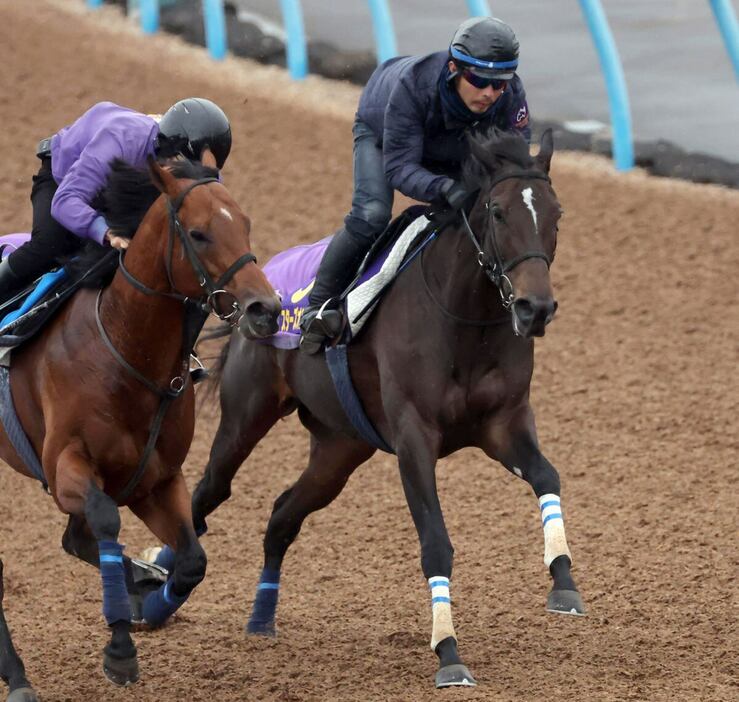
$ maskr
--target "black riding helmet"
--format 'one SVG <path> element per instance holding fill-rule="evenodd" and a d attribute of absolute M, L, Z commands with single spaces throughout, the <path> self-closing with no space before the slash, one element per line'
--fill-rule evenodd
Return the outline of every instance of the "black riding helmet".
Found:
<path fill-rule="evenodd" d="M 207 146 L 215 157 L 218 169 L 222 168 L 230 152 L 232 141 L 230 123 L 224 112 L 212 101 L 202 98 L 187 98 L 176 103 L 164 114 L 159 123 L 159 133 L 157 153 L 163 157 L 173 156 L 180 153 L 193 160 L 200 160 L 203 149 Z"/>
<path fill-rule="evenodd" d="M 457 64 L 484 78 L 495 78 L 503 80 L 511 80 L 518 65 L 519 43 L 511 27 L 499 19 L 490 17 L 474 17 L 463 22 L 455 32 L 450 45 L 450 58 Z"/>

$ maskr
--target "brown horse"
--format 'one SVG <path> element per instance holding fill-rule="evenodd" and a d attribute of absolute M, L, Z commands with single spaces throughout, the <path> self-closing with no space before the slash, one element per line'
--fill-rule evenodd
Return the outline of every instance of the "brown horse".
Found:
<path fill-rule="evenodd" d="M 397 454 L 404 491 L 420 539 L 422 568 L 431 588 L 433 616 L 431 643 L 440 660 L 436 686 L 475 685 L 474 679 L 459 657 L 451 613 L 449 587 L 453 552 L 438 499 L 435 476 L 436 460 L 465 447 L 477 447 L 531 485 L 539 501 L 544 535 L 544 559 L 554 581 L 546 604 L 550 611 L 584 614 L 582 601 L 570 573 L 571 562 L 560 505 L 560 483 L 557 471 L 540 452 L 529 397 L 534 355 L 533 337 L 542 336 L 556 309 L 549 270 L 554 254 L 561 210 L 548 175 L 553 149 L 551 132 L 544 134 L 538 155 L 533 159 L 523 138 L 497 131 L 471 138 L 471 155 L 465 170 L 469 184 L 479 191 L 468 217 L 463 213 L 436 235 L 431 244 L 399 275 L 362 331 L 349 348 L 350 371 L 359 399 L 381 440 Z M 276 348 L 233 334 L 224 354 L 221 383 L 221 421 L 204 476 L 193 494 L 193 517 L 200 534 L 206 529 L 205 517 L 230 495 L 231 480 L 243 461 L 277 420 L 297 408 L 302 423 L 312 433 L 309 465 L 295 484 L 276 500 L 264 540 L 265 560 L 248 632 L 273 634 L 281 564 L 305 517 L 336 499 L 352 472 L 377 449 L 359 436 L 340 405 L 324 358 Z M 249 397 L 244 397 L 241 388 L 250 387 Z"/>
<path fill-rule="evenodd" d="M 245 333 L 256 338 L 274 333 L 281 304 L 250 251 L 250 222 L 217 178 L 214 158 L 206 151 L 203 165 L 180 161 L 166 169 L 152 160 L 147 171 L 135 172 L 120 165 L 111 177 L 106 200 L 122 200 L 106 216 L 116 232 L 134 237 L 110 285 L 101 291 L 86 289 L 76 293 L 44 330 L 14 353 L 9 382 L 17 416 L 43 468 L 43 478 L 60 510 L 71 517 L 62 543 L 66 551 L 101 569 L 103 588 L 103 611 L 111 630 L 111 639 L 104 651 L 104 672 L 114 683 L 125 685 L 138 679 L 137 653 L 130 634 L 131 612 L 127 588 L 134 589 L 134 568 L 118 543 L 120 524 L 119 507 L 126 504 L 150 529 L 155 536 L 177 549 L 177 562 L 166 583 L 148 593 L 142 608 L 147 622 L 158 625 L 180 606 L 205 575 L 206 557 L 193 528 L 190 498 L 181 469 L 194 432 L 194 394 L 188 371 L 190 351 L 209 309 L 239 325 Z M 11 702 L 30 702 L 38 699 L 29 684 L 0 607 L 0 674 L 11 689 Z M 0 428 L 0 457 L 19 473 L 34 477 L 4 431 Z M 131 227 L 131 210 L 141 210 Z"/>

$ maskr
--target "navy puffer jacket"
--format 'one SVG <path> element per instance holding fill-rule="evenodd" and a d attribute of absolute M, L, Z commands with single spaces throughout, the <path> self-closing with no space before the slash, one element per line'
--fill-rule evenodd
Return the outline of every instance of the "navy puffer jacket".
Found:
<path fill-rule="evenodd" d="M 464 122 L 451 116 L 442 103 L 438 83 L 448 61 L 448 52 L 442 51 L 419 57 L 397 57 L 384 62 L 374 71 L 360 97 L 357 118 L 368 125 L 377 136 L 383 151 L 385 172 L 390 186 L 407 196 L 423 202 L 436 200 L 450 180 L 459 177 L 461 164 L 468 152 L 464 131 L 474 126 L 494 126 L 506 130 L 517 130 L 530 141 L 529 117 L 524 87 L 517 74 L 488 113 L 474 121 Z"/>

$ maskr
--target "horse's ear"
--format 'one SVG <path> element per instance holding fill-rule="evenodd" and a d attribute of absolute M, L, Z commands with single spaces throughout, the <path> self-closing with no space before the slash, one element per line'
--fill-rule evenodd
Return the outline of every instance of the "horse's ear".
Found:
<path fill-rule="evenodd" d="M 206 146 L 203 150 L 201 154 L 201 162 L 203 166 L 215 169 L 217 169 L 217 164 L 216 159 L 211 150 Z"/>
<path fill-rule="evenodd" d="M 147 160 L 151 179 L 153 183 L 157 188 L 161 192 L 171 197 L 175 197 L 177 192 L 177 179 L 171 174 L 169 170 L 161 166 L 157 160 L 153 156 L 149 156 Z"/>
<path fill-rule="evenodd" d="M 554 148 L 553 141 L 553 132 L 550 127 L 543 132 L 540 142 L 539 152 L 535 158 L 537 164 L 544 172 L 549 173 Z"/>

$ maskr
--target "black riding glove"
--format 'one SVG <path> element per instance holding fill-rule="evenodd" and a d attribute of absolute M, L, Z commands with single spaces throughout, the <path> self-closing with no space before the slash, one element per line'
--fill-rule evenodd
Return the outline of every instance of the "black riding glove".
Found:
<path fill-rule="evenodd" d="M 451 186 L 446 189 L 443 193 L 444 198 L 452 210 L 457 211 L 461 209 L 465 203 L 471 192 L 461 183 L 454 181 Z"/>

